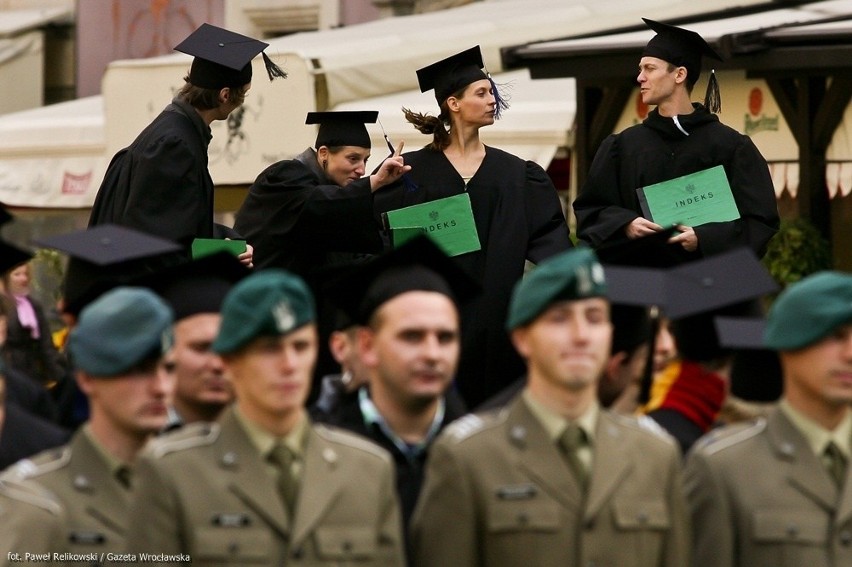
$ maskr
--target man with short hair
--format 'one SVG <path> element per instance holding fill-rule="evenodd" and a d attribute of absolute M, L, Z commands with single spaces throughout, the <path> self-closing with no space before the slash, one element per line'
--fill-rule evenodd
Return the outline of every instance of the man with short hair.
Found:
<path fill-rule="evenodd" d="M 208 170 L 208 147 L 212 137 L 210 126 L 214 121 L 225 120 L 242 105 L 251 86 L 252 74 L 251 60 L 267 47 L 266 43 L 205 23 L 176 46 L 175 50 L 194 56 L 189 72 L 184 78 L 184 85 L 172 101 L 139 135 L 128 147 L 118 152 L 110 162 L 92 208 L 89 226 L 112 223 L 146 232 L 181 243 L 188 253 L 195 238 L 214 238 L 223 227 L 214 227 L 213 191 L 214 185 Z M 264 55 L 264 60 L 270 79 L 287 75 Z M 240 257 L 247 265 L 251 263 L 251 248 Z"/>
<path fill-rule="evenodd" d="M 618 565 L 683 567 L 688 561 L 688 532 L 680 476 L 680 456 L 672 439 L 641 427 L 636 420 L 601 410 L 596 398 L 597 383 L 610 354 L 611 325 L 603 269 L 588 248 L 563 253 L 543 262 L 514 287 L 507 323 L 513 343 L 529 367 L 524 392 L 503 411 L 466 417 L 449 426 L 432 447 L 426 473 L 426 481 L 411 524 L 415 566 L 463 565 L 467 567 Z"/>
<path fill-rule="evenodd" d="M 318 349 L 314 301 L 305 283 L 296 276 L 275 268 L 251 275 L 233 287 L 222 306 L 222 322 L 212 350 L 221 355 L 237 398 L 215 424 L 195 424 L 154 441 L 139 462 L 140 483 L 131 512 L 128 551 L 158 554 L 185 554 L 197 565 L 241 565 L 323 564 L 404 565 L 398 501 L 394 490 L 392 461 L 385 451 L 354 435 L 310 423 L 304 406 Z"/>
<path fill-rule="evenodd" d="M 790 286 L 777 298 L 769 313 L 764 337 L 765 346 L 779 352 L 785 389 L 778 408 L 754 422 L 717 429 L 700 440 L 688 457 L 685 472 L 685 487 L 694 525 L 693 542 L 693 567 L 767 567 L 817 565 L 838 567 L 852 564 L 852 469 L 849 464 L 852 445 L 852 275 L 838 272 L 820 272 Z"/>
<path fill-rule="evenodd" d="M 578 237 L 596 249 L 663 232 L 664 228 L 640 202 L 639 189 L 721 166 L 736 207 L 736 216 L 712 222 L 676 224 L 676 234 L 669 239 L 668 251 L 676 264 L 744 246 L 751 248 L 759 258 L 763 256 L 769 241 L 779 228 L 779 218 L 772 180 L 765 160 L 750 138 L 721 123 L 716 114 L 721 108 L 715 74 L 711 72 L 704 104 L 691 102 L 691 93 L 701 74 L 703 57 L 722 59 L 697 32 L 643 18 L 647 26 L 657 33 L 644 48 L 638 67 L 637 81 L 642 103 L 654 107 L 644 121 L 606 138 L 598 148 L 584 184 L 573 204 L 576 217 Z M 654 265 L 662 259 L 648 255 L 634 260 L 647 265 Z M 721 182 L 709 194 L 721 195 Z"/>
<path fill-rule="evenodd" d="M 368 385 L 362 388 L 335 412 L 323 420 L 365 436 L 390 452 L 395 461 L 397 488 L 402 505 L 403 526 L 407 527 L 422 485 L 425 462 L 432 442 L 444 427 L 464 414 L 465 409 L 458 395 L 450 391 L 459 358 L 460 345 L 459 316 L 456 302 L 468 300 L 479 288 L 427 236 L 412 241 L 360 267 L 340 283 L 347 289 L 330 295 L 341 297 L 348 315 L 359 325 L 357 329 L 356 357 L 368 378 Z"/>
<path fill-rule="evenodd" d="M 138 283 L 149 286 L 171 306 L 176 317 L 173 327 L 174 342 L 165 359 L 167 369 L 175 374 L 176 386 L 168 429 L 174 429 L 190 423 L 215 421 L 233 399 L 233 388 L 224 373 L 224 365 L 220 356 L 211 350 L 221 322 L 220 307 L 229 290 L 250 272 L 229 252 L 218 252 L 149 276 Z"/>
<path fill-rule="evenodd" d="M 149 289 L 120 287 L 105 294 L 82 311 L 77 326 L 70 332 L 68 349 L 75 367 L 77 383 L 89 400 L 90 417 L 65 447 L 46 451 L 32 458 L 21 461 L 6 472 L 2 478 L 32 479 L 54 495 L 67 514 L 66 532 L 55 543 L 55 550 L 76 553 L 104 553 L 122 549 L 126 534 L 126 518 L 137 455 L 147 441 L 164 427 L 175 381 L 162 370 L 160 363 L 164 349 L 168 347 L 172 320 L 171 309 Z"/>

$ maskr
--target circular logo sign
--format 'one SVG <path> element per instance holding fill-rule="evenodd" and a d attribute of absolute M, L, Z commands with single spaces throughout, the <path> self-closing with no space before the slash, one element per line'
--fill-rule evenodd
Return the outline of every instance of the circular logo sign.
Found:
<path fill-rule="evenodd" d="M 749 96 L 748 103 L 749 111 L 752 116 L 758 116 L 762 109 L 763 98 L 762 89 L 755 87 L 750 91 Z"/>

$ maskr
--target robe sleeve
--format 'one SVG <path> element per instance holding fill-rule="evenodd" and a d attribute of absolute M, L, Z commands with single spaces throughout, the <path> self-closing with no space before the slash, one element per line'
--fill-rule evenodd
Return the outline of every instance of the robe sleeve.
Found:
<path fill-rule="evenodd" d="M 740 136 L 739 143 L 726 170 L 733 195 L 740 213 L 740 218 L 734 221 L 719 223 L 710 223 L 695 227 L 700 251 L 703 256 L 708 256 L 740 246 L 750 247 L 760 258 L 764 254 L 769 241 L 779 228 L 779 217 L 774 189 L 766 161 L 748 136 Z"/>
<path fill-rule="evenodd" d="M 208 205 L 203 186 L 203 180 L 199 178 L 199 166 L 197 158 L 183 139 L 172 135 L 158 139 L 139 153 L 129 177 L 129 197 L 126 210 L 121 212 L 123 220 L 121 224 L 146 232 L 174 240 L 188 246 L 199 233 L 195 219 L 204 219 L 212 224 L 212 218 L 208 219 Z"/>
<path fill-rule="evenodd" d="M 607 242 L 612 242 L 624 239 L 623 228 L 640 215 L 624 201 L 619 173 L 620 153 L 619 142 L 620 138 L 616 135 L 611 135 L 600 145 L 590 168 L 587 179 L 573 205 L 577 223 L 577 234 L 579 238 L 596 248 Z"/>
<path fill-rule="evenodd" d="M 553 255 L 572 247 L 568 227 L 557 192 L 551 180 L 542 167 L 532 161 L 526 161 L 524 196 L 529 237 L 527 248 L 527 257 L 530 261 L 538 263 Z"/>
<path fill-rule="evenodd" d="M 248 237 L 253 244 L 262 239 L 271 243 L 286 237 L 310 243 L 312 247 L 326 248 L 333 251 L 378 252 L 382 246 L 378 228 L 373 216 L 373 202 L 368 178 L 357 180 L 344 187 L 333 185 L 320 185 L 315 175 L 299 161 L 291 160 L 274 165 L 259 175 L 236 219 L 235 229 Z"/>

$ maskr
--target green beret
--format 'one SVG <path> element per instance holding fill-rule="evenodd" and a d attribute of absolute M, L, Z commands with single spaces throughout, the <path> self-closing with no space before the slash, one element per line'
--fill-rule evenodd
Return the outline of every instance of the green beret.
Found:
<path fill-rule="evenodd" d="M 213 351 L 222 354 L 231 353 L 239 349 L 258 336 L 276 336 L 285 335 L 315 320 L 315 310 L 313 296 L 302 279 L 288 272 L 278 269 L 268 269 L 249 276 L 233 287 L 224 300 L 221 311 L 222 319 L 219 333 L 212 346 Z"/>
<path fill-rule="evenodd" d="M 129 287 L 118 287 L 106 293 L 83 309 L 77 324 L 69 333 L 68 348 L 75 367 L 93 376 L 100 377 L 118 376 L 155 354 L 160 354 L 171 346 L 171 328 L 173 317 L 171 308 L 153 292 L 145 288 Z"/>
<path fill-rule="evenodd" d="M 852 323 L 852 275 L 833 271 L 824 271 L 812 275 L 790 286 L 781 293 L 772 306 L 768 316 L 764 337 L 766 347 L 777 350 L 795 350 L 806 347 L 829 335 L 840 326 Z"/>
<path fill-rule="evenodd" d="M 509 306 L 506 326 L 509 331 L 533 321 L 554 302 L 562 300 L 578 300 L 593 297 L 606 296 L 607 291 L 603 269 L 592 249 L 583 247 L 566 251 L 550 258 L 536 267 L 515 285 Z"/>

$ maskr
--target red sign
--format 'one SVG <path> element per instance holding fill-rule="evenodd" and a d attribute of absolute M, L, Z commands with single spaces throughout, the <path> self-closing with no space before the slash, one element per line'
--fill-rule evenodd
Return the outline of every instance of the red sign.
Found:
<path fill-rule="evenodd" d="M 755 87 L 750 91 L 749 96 L 748 105 L 749 111 L 752 116 L 758 116 L 762 109 L 763 98 L 762 89 Z"/>

